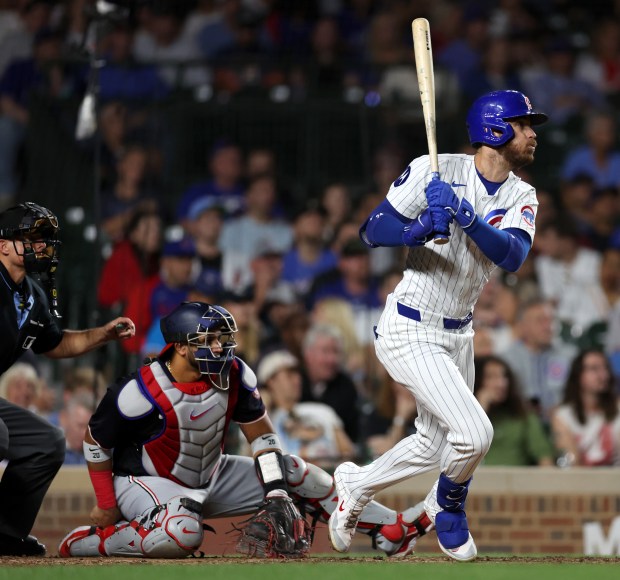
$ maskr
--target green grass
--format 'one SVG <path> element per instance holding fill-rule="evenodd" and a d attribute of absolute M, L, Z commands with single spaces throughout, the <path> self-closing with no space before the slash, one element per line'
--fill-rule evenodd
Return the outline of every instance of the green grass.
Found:
<path fill-rule="evenodd" d="M 535 558 L 527 559 L 511 558 L 505 561 L 491 557 L 486 560 L 463 564 L 442 560 L 419 562 L 414 558 L 404 562 L 387 561 L 383 559 L 359 562 L 349 558 L 339 561 L 322 562 L 320 558 L 313 558 L 309 561 L 251 562 L 241 560 L 237 563 L 218 563 L 217 558 L 210 558 L 183 563 L 170 562 L 146 564 L 142 561 L 117 563 L 110 559 L 97 560 L 90 565 L 63 565 L 56 561 L 53 565 L 23 566 L 6 566 L 0 561 L 0 580 L 151 580 L 156 579 L 213 580 L 404 580 L 417 578 L 429 580 L 603 580 L 620 578 L 620 559 L 572 560 L 561 560 L 557 562 L 537 562 Z"/>

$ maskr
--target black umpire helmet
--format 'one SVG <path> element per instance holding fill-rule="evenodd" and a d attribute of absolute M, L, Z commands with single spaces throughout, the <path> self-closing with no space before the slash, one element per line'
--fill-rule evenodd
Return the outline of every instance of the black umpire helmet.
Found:
<path fill-rule="evenodd" d="M 58 237 L 59 227 L 57 217 L 48 209 L 33 202 L 26 202 L 7 209 L 0 213 L 0 239 L 12 240 L 17 253 L 24 257 L 24 264 L 27 271 L 33 273 L 40 273 L 49 272 L 57 263 L 57 248 L 60 244 Z M 17 241 L 25 242 L 23 254 L 20 254 L 15 243 Z M 29 242 L 37 242 L 36 248 Z"/>

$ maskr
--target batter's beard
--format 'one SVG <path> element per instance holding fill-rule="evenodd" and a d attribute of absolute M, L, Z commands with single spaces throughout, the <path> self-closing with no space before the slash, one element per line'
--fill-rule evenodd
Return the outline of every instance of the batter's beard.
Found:
<path fill-rule="evenodd" d="M 529 153 L 518 150 L 514 147 L 514 142 L 512 141 L 506 145 L 504 152 L 504 157 L 509 164 L 515 169 L 519 169 L 533 163 L 534 159 L 534 153 Z"/>

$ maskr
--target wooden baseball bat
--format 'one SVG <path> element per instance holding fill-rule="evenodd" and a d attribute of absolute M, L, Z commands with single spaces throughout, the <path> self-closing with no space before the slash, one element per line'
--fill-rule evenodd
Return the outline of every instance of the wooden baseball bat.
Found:
<path fill-rule="evenodd" d="M 433 180 L 439 179 L 436 131 L 435 96 L 434 75 L 430 26 L 428 20 L 424 18 L 418 18 L 412 21 L 412 32 L 417 75 L 427 139 L 431 171 Z M 441 234 L 435 234 L 434 239 L 435 244 L 446 244 L 449 238 Z"/>

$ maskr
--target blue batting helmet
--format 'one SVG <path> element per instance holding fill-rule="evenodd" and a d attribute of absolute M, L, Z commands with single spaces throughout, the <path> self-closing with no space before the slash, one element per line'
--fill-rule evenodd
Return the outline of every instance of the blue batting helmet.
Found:
<path fill-rule="evenodd" d="M 474 102 L 468 113 L 466 122 L 471 145 L 476 146 L 484 144 L 493 147 L 502 146 L 514 137 L 514 130 L 508 121 L 521 117 L 529 117 L 533 126 L 546 122 L 548 118 L 546 114 L 535 111 L 532 106 L 528 97 L 520 92 L 512 90 L 503 90 L 501 91 L 494 91 L 480 97 Z M 501 134 L 495 135 L 494 131 Z"/>
<path fill-rule="evenodd" d="M 218 389 L 225 390 L 229 389 L 229 374 L 235 355 L 236 342 L 233 335 L 239 330 L 231 313 L 223 307 L 202 302 L 183 302 L 169 314 L 161 319 L 160 328 L 163 336 L 168 344 L 175 343 L 187 344 L 195 347 L 194 356 L 201 374 L 206 376 L 212 385 Z M 211 345 L 213 339 L 217 339 L 221 348 L 221 352 L 214 352 Z"/>

